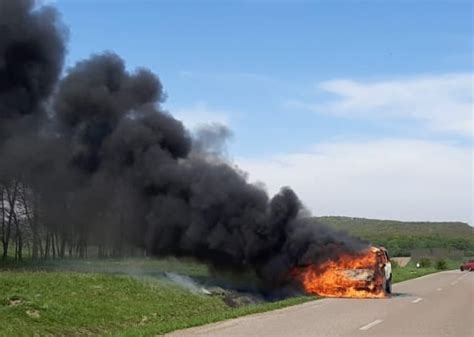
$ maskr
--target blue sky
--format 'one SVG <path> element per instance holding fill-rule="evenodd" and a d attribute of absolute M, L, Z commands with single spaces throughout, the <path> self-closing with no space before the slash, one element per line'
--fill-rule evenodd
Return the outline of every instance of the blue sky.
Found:
<path fill-rule="evenodd" d="M 420 220 L 461 220 L 473 223 L 472 206 L 472 87 L 473 9 L 471 1 L 168 1 L 58 0 L 54 2 L 70 30 L 68 65 L 102 50 L 113 50 L 125 59 L 129 68 L 148 67 L 159 75 L 168 94 L 166 108 L 192 129 L 201 123 L 218 122 L 226 124 L 235 133 L 228 146 L 231 160 L 249 173 L 251 180 L 263 181 L 272 194 L 282 185 L 293 185 L 312 213 Z M 442 189 L 437 197 L 437 187 Z"/>

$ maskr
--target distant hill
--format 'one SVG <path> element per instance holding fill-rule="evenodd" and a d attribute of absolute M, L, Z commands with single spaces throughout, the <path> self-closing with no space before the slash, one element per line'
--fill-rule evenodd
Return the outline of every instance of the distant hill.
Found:
<path fill-rule="evenodd" d="M 376 244 L 384 245 L 395 255 L 410 255 L 410 250 L 418 248 L 441 248 L 458 249 L 464 251 L 469 255 L 474 254 L 474 228 L 463 222 L 409 222 L 346 217 L 334 216 L 314 217 L 313 220 L 339 230 L 345 231 L 352 235 L 368 240 Z"/>
<path fill-rule="evenodd" d="M 474 241 L 474 228 L 463 222 L 410 222 L 357 218 L 337 216 L 315 217 L 315 219 L 322 223 L 337 229 L 347 231 L 352 234 L 366 237 L 375 235 L 380 236 L 407 235 L 421 236 L 432 235 L 439 235 L 444 237 L 455 238 L 470 236 Z"/>

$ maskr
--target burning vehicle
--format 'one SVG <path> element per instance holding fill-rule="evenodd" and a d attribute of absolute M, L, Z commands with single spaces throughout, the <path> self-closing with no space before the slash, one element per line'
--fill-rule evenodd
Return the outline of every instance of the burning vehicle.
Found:
<path fill-rule="evenodd" d="M 315 264 L 297 268 L 293 272 L 301 283 L 305 292 L 322 296 L 329 297 L 364 298 L 384 298 L 391 293 L 392 269 L 388 251 L 382 247 L 371 247 L 358 254 L 349 254 L 345 253 L 334 259 L 329 260 L 320 264 Z"/>

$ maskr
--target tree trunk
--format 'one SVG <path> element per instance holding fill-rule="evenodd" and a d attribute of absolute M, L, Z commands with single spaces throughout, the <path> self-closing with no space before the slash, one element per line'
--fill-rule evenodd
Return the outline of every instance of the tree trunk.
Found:
<path fill-rule="evenodd" d="M 53 259 L 57 258 L 56 257 L 56 252 L 55 237 L 53 232 L 50 233 L 51 239 L 52 256 Z"/>
<path fill-rule="evenodd" d="M 15 229 L 16 231 L 16 241 L 15 239 L 16 245 L 15 254 L 15 258 L 19 260 L 22 260 L 22 254 L 23 244 L 22 233 L 20 223 L 17 216 L 16 217 L 16 213 L 14 213 L 14 219 L 16 227 Z"/>
<path fill-rule="evenodd" d="M 44 252 L 43 258 L 46 259 L 49 257 L 50 241 L 50 236 L 48 231 L 46 234 L 46 240 Z"/>
<path fill-rule="evenodd" d="M 8 256 L 8 252 L 12 227 L 12 223 L 14 218 L 16 202 L 18 186 L 18 182 L 16 180 L 12 185 L 12 191 L 7 184 L 4 189 L 5 189 L 8 205 L 8 215 L 6 223 L 4 223 L 3 230 L 2 242 L 3 248 L 2 259 L 5 260 Z"/>

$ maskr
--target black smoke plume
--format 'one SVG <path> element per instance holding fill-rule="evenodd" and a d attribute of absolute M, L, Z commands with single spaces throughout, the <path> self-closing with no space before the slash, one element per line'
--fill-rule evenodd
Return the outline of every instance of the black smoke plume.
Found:
<path fill-rule="evenodd" d="M 128 71 L 122 59 L 111 51 L 94 55 L 62 73 L 66 47 L 67 32 L 54 8 L 47 6 L 37 8 L 32 0 L 0 0 L 0 180 L 19 180 L 37 193 L 41 209 L 41 221 L 62 235 L 79 237 L 90 242 L 115 246 L 119 249 L 125 244 L 144 248 L 149 255 L 194 257 L 216 268 L 238 271 L 254 270 L 268 286 L 281 280 L 292 267 L 316 262 L 345 250 L 359 250 L 364 244 L 311 223 L 302 216 L 304 209 L 296 194 L 287 186 L 271 199 L 259 186 L 248 183 L 245 175 L 219 156 L 222 150 L 222 140 L 231 135 L 227 129 L 215 125 L 202 129 L 193 136 L 160 105 L 166 98 L 159 78 L 146 69 Z"/>

